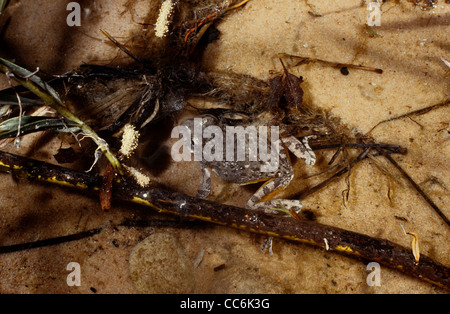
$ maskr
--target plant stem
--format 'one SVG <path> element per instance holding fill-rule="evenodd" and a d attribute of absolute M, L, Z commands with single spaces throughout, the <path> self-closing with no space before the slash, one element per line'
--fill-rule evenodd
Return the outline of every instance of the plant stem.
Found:
<path fill-rule="evenodd" d="M 113 167 L 118 173 L 122 175 L 125 173 L 122 166 L 119 161 L 110 150 L 107 142 L 97 135 L 95 131 L 89 126 L 81 120 L 68 109 L 64 104 L 57 101 L 50 95 L 44 91 L 31 81 L 27 79 L 24 79 L 14 74 L 13 79 L 17 82 L 40 98 L 41 98 L 45 105 L 51 107 L 64 117 L 69 120 L 75 122 L 84 134 L 89 137 L 94 141 L 105 156 L 109 161 Z M 0 71 L 6 74 L 12 71 L 7 66 L 0 64 Z"/>

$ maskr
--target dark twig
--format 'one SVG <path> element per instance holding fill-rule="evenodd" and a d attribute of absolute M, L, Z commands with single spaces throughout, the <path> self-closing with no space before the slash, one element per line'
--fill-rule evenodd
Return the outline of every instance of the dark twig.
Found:
<path fill-rule="evenodd" d="M 369 132 L 366 134 L 369 134 L 376 128 L 381 124 L 393 121 L 402 119 L 408 117 L 422 115 L 439 108 L 447 106 L 450 104 L 450 100 L 446 98 L 446 100 L 440 103 L 420 109 L 404 114 L 388 119 L 381 121 L 371 128 Z"/>
<path fill-rule="evenodd" d="M 343 167 L 338 171 L 332 175 L 332 176 L 313 187 L 301 192 L 296 194 L 292 198 L 296 199 L 300 199 L 303 198 L 320 190 L 346 173 L 359 162 L 365 158 L 369 152 L 370 151 L 370 147 L 368 147 L 361 153 L 351 162 L 347 165 Z"/>
<path fill-rule="evenodd" d="M 391 163 L 395 166 L 408 181 L 414 188 L 424 199 L 433 209 L 444 221 L 448 226 L 450 226 L 450 222 L 449 220 L 445 215 L 439 208 L 428 196 L 420 187 L 400 166 L 391 156 L 387 154 L 382 150 L 378 150 L 380 154 L 381 154 Z"/>
<path fill-rule="evenodd" d="M 18 244 L 5 246 L 0 246 L 0 254 L 9 253 L 23 250 L 36 248 L 49 246 L 56 245 L 63 243 L 75 241 L 90 237 L 94 235 L 99 234 L 102 230 L 102 228 L 97 228 L 65 236 L 51 238 L 32 242 Z"/>
<path fill-rule="evenodd" d="M 258 233 L 282 238 L 315 246 L 353 258 L 375 261 L 387 266 L 401 271 L 411 276 L 422 279 L 444 288 L 450 290 L 450 269 L 434 261 L 422 254 L 418 264 L 410 248 L 405 248 L 387 240 L 374 238 L 361 234 L 309 221 L 301 221 L 285 216 L 272 215 L 197 198 L 155 186 L 143 188 L 133 183 L 122 180 L 116 183 L 113 192 L 113 196 L 118 199 L 143 205 L 152 208 L 158 212 L 177 215 L 184 218 L 200 220 Z M 35 181 L 49 182 L 80 189 L 98 190 L 103 178 L 96 174 L 74 171 L 66 168 L 6 153 L 0 151 L 0 168 L 19 174 Z M 368 148 L 360 155 L 362 159 L 370 149 Z"/>

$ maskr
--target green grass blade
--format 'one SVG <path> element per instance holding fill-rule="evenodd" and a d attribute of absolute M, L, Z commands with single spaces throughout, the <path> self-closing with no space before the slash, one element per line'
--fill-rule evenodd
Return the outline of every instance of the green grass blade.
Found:
<path fill-rule="evenodd" d="M 52 87 L 42 80 L 39 76 L 35 75 L 30 71 L 15 64 L 5 59 L 0 58 L 0 63 L 8 68 L 13 72 L 21 77 L 25 77 L 51 96 L 59 105 L 65 106 L 61 100 L 58 94 Z"/>
<path fill-rule="evenodd" d="M 8 0 L 0 0 L 0 14 L 2 13 L 5 8 L 7 4 Z"/>
<path fill-rule="evenodd" d="M 19 105 L 19 102 L 16 95 L 5 94 L 0 92 L 0 105 Z M 38 105 L 43 105 L 43 103 L 41 100 L 37 100 L 19 96 L 20 98 L 21 105 L 27 106 Z"/>
<path fill-rule="evenodd" d="M 78 125 L 68 120 L 63 120 L 61 119 L 43 116 L 22 116 L 22 118 L 16 117 L 12 118 L 0 123 L 0 139 L 17 137 L 17 135 L 19 124 L 20 122 L 20 136 L 31 133 L 45 131 L 70 132 L 80 132 Z"/>

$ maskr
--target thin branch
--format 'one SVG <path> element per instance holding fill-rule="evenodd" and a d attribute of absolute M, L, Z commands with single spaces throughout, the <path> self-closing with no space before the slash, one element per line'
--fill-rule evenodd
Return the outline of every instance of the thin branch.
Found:
<path fill-rule="evenodd" d="M 363 152 L 358 155 L 355 159 L 346 166 L 343 167 L 338 171 L 332 175 L 332 176 L 313 187 L 308 189 L 304 191 L 302 191 L 293 196 L 292 197 L 292 198 L 297 199 L 301 199 L 316 192 L 320 190 L 346 173 L 359 162 L 365 158 L 369 152 L 371 147 L 367 147 Z"/>
<path fill-rule="evenodd" d="M 79 240 L 90 237 L 94 235 L 98 234 L 102 231 L 102 227 L 93 229 L 65 236 L 57 237 L 31 242 L 12 245 L 4 246 L 0 246 L 0 254 L 10 253 L 24 250 L 55 245 Z"/>
<path fill-rule="evenodd" d="M 304 64 L 310 63 L 312 62 L 321 63 L 331 67 L 334 67 L 342 70 L 344 68 L 349 68 L 367 71 L 372 72 L 379 74 L 383 74 L 383 70 L 378 68 L 371 67 L 360 65 L 356 65 L 352 64 L 335 62 L 331 61 L 314 58 L 308 57 L 297 56 L 284 53 L 280 53 L 277 57 L 284 58 L 288 58 L 292 59 L 297 60 L 297 63 L 293 66 L 298 66 Z"/>
<path fill-rule="evenodd" d="M 450 99 L 446 99 L 446 100 L 440 103 L 420 109 L 404 114 L 391 118 L 378 122 L 376 125 L 371 128 L 367 134 L 369 134 L 376 128 L 380 125 L 385 123 L 394 121 L 402 119 L 408 117 L 422 115 L 436 109 L 447 106 L 450 104 Z"/>
<path fill-rule="evenodd" d="M 445 215 L 439 208 L 428 196 L 420 187 L 401 167 L 391 156 L 387 154 L 382 150 L 378 150 L 387 160 L 395 166 L 408 181 L 414 188 L 424 199 L 432 208 L 444 221 L 448 226 L 450 226 L 450 222 L 449 220 Z"/>

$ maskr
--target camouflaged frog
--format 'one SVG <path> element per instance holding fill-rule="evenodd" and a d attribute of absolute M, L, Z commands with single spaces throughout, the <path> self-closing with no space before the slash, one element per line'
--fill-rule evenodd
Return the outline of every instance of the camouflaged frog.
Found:
<path fill-rule="evenodd" d="M 278 127 L 271 127 L 271 134 L 269 142 L 268 128 L 245 126 L 233 126 L 221 125 L 215 117 L 209 116 L 185 120 L 181 125 L 190 138 L 190 154 L 194 152 L 194 160 L 199 161 L 202 167 L 203 179 L 198 191 L 198 197 L 205 198 L 211 193 L 211 169 L 219 175 L 224 180 L 242 185 L 260 182 L 265 182 L 247 202 L 246 207 L 250 209 L 262 210 L 273 213 L 273 209 L 283 208 L 292 209 L 298 212 L 302 206 L 300 200 L 274 199 L 276 195 L 287 187 L 293 178 L 294 174 L 288 151 L 289 150 L 298 158 L 302 160 L 308 165 L 313 165 L 316 160 L 315 154 L 308 144 L 308 140 L 311 136 L 305 137 L 299 140 L 292 136 L 280 139 L 278 133 Z M 255 131 L 258 139 L 256 144 Z"/>

